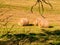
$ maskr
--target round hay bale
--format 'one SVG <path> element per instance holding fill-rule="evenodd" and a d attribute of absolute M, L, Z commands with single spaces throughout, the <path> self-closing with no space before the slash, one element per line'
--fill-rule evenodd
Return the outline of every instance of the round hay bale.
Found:
<path fill-rule="evenodd" d="M 23 26 L 25 26 L 29 24 L 29 20 L 26 18 L 20 18 L 19 22 L 18 20 L 18 25 Z"/>
<path fill-rule="evenodd" d="M 38 20 L 39 20 L 38 22 L 38 26 L 47 28 L 48 26 L 49 28 L 49 22 L 44 18 L 39 18 Z"/>
<path fill-rule="evenodd" d="M 49 22 L 44 18 L 36 18 L 34 22 L 32 23 L 36 26 L 43 27 L 47 28 L 45 27 L 49 27 Z"/>

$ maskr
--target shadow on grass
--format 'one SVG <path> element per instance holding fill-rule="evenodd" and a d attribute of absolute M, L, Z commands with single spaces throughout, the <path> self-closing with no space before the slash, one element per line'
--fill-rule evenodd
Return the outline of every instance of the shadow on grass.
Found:
<path fill-rule="evenodd" d="M 25 26 L 35 26 L 32 24 L 28 24 L 26 25 L 22 25 Z"/>
<path fill-rule="evenodd" d="M 50 26 L 47 28 L 53 28 L 55 26 Z"/>
<path fill-rule="evenodd" d="M 34 24 L 28 24 L 26 25 L 22 25 L 25 26 L 34 26 Z M 50 26 L 47 28 L 54 28 L 54 26 Z"/>
<path fill-rule="evenodd" d="M 43 32 L 49 35 L 60 35 L 60 30 L 59 29 L 52 31 L 48 31 L 44 29 L 42 29 Z"/>
<path fill-rule="evenodd" d="M 8 40 L 6 41 L 0 41 L 0 45 L 24 45 L 26 43 L 30 43 L 30 44 L 34 42 L 47 43 L 47 41 L 54 40 L 55 40 L 55 42 L 49 42 L 48 45 L 50 44 L 50 45 L 54 44 L 52 45 L 59 44 L 60 44 L 60 43 L 59 41 L 59 43 L 56 43 L 56 39 L 57 40 L 59 40 L 60 41 L 60 35 L 60 30 L 50 31 L 48 31 L 44 29 L 42 29 L 43 33 L 35 34 L 36 33 L 23 34 L 10 34 L 9 32 L 6 34 L 1 36 L 1 38 L 7 37 Z"/>

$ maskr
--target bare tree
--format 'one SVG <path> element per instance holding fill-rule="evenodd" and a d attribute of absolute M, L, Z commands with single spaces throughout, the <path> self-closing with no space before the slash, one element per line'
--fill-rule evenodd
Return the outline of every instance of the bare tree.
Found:
<path fill-rule="evenodd" d="M 38 4 L 39 6 L 38 8 L 39 8 L 39 12 L 44 19 L 44 16 L 42 16 L 44 12 L 44 6 L 43 6 L 43 3 L 44 3 L 48 5 L 51 7 L 51 9 L 53 9 L 53 7 L 50 2 L 46 0 L 37 0 L 36 3 L 31 7 L 31 11 L 33 13 L 33 8 L 35 6 Z M 41 5 L 41 10 L 40 10 L 40 5 Z M 42 12 L 41 11 L 42 11 Z M 41 13 L 40 12 L 41 12 Z"/>

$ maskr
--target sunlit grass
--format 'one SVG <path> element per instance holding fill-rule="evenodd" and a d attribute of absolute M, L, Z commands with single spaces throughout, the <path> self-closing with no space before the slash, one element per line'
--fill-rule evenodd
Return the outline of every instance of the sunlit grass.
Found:
<path fill-rule="evenodd" d="M 30 33 L 39 34 L 39 33 L 42 33 L 42 30 L 46 30 L 46 31 L 55 31 L 55 30 L 60 30 L 60 25 L 59 24 L 57 24 L 56 23 L 52 21 L 52 24 L 49 25 L 52 26 L 51 28 L 41 28 L 37 26 L 20 26 L 16 24 L 11 24 L 10 23 L 7 25 L 7 27 L 5 26 L 0 27 L 0 37 L 8 32 L 10 32 L 11 34 L 26 34 L 29 35 Z M 7 9 L 16 9 L 16 10 L 20 10 L 20 11 L 23 10 L 27 12 L 27 11 L 30 11 L 31 7 L 33 5 L 32 3 L 34 3 L 35 0 L 24 0 L 24 1 L 22 1 L 23 3 L 20 4 L 21 1 L 17 4 L 16 2 L 16 5 L 6 4 L 5 3 L 0 3 L 0 8 L 7 8 Z M 60 5 L 59 4 L 60 4 L 60 2 L 59 2 L 60 0 L 51 0 L 51 2 L 53 6 L 53 9 L 51 10 L 50 7 L 44 4 L 45 12 L 44 12 L 44 15 L 45 13 L 54 15 L 57 14 L 58 15 L 60 14 Z M 58 43 L 60 43 L 59 36 L 55 37 L 56 35 L 54 35 L 54 39 L 51 38 L 53 40 L 53 44 L 56 44 L 57 45 Z M 34 8 L 33 10 L 34 12 L 38 12 L 39 9 L 38 9 L 38 6 L 35 7 Z M 39 43 L 38 45 L 42 44 L 41 45 L 44 45 L 43 43 L 47 43 L 48 41 L 50 41 L 49 39 L 47 42 L 43 42 L 43 43 L 40 42 Z M 7 37 L 4 37 L 3 40 L 7 40 Z M 27 2 L 32 2 L 31 4 L 29 3 L 28 5 Z M 11 26 L 14 25 L 14 27 L 11 29 Z M 30 43 L 27 43 L 27 45 L 30 45 Z M 31 45 L 34 45 L 34 42 Z M 49 37 L 51 37 L 51 35 L 49 35 Z M 37 44 L 37 42 L 35 42 L 35 44 Z M 38 37 L 38 38 L 41 38 L 41 37 Z M 49 45 L 48 43 L 47 45 Z M 3 2 L 2 0 L 1 1 Z M 27 2 L 24 2 L 27 1 Z M 13 0 L 12 0 L 13 1 Z M 24 4 L 23 3 L 24 3 Z M 26 3 L 26 4 L 25 3 Z M 19 5 L 18 4 L 19 4 Z M 26 4 L 27 4 L 27 5 Z M 47 36 L 48 37 L 48 36 Z M 46 45 L 46 44 L 45 45 Z"/>
<path fill-rule="evenodd" d="M 24 4 L 21 5 L 21 4 L 18 6 L 18 5 L 3 4 L 3 3 L 0 3 L 0 8 L 10 8 L 10 9 L 25 10 L 25 11 L 29 11 L 32 5 L 34 5 L 33 4 L 29 6 L 29 5 L 27 5 L 25 4 L 25 6 L 23 6 Z M 45 13 L 49 13 L 49 14 L 51 13 L 51 14 L 60 14 L 60 11 L 59 11 L 60 9 L 59 8 L 60 7 L 58 2 L 56 2 L 56 0 L 55 1 L 53 0 L 51 3 L 52 3 L 53 6 L 53 9 L 50 9 L 50 7 L 47 5 L 44 4 L 44 8 L 45 8 Z M 37 12 L 38 11 L 38 6 L 35 6 L 35 8 L 32 10 Z M 27 2 L 33 2 L 33 1 L 27 1 Z M 56 2 L 55 4 L 54 2 Z M 23 1 L 24 2 L 24 1 Z M 53 1 L 54 1 L 54 2 Z"/>

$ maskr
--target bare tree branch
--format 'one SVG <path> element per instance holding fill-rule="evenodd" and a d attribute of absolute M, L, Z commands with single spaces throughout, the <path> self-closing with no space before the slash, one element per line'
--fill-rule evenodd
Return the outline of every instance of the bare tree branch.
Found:
<path fill-rule="evenodd" d="M 33 7 L 36 6 L 38 3 L 39 7 L 38 8 L 39 8 L 39 12 L 43 18 L 45 18 L 44 16 L 42 16 L 44 12 L 44 6 L 43 6 L 43 3 L 44 3 L 48 5 L 51 7 L 51 9 L 53 9 L 53 7 L 50 2 L 46 1 L 46 0 L 37 0 L 36 3 L 31 7 L 31 11 L 33 13 Z M 41 8 L 42 10 L 40 11 L 40 4 L 41 4 Z M 39 4 L 40 3 L 40 4 Z M 41 13 L 40 12 L 41 12 Z"/>

